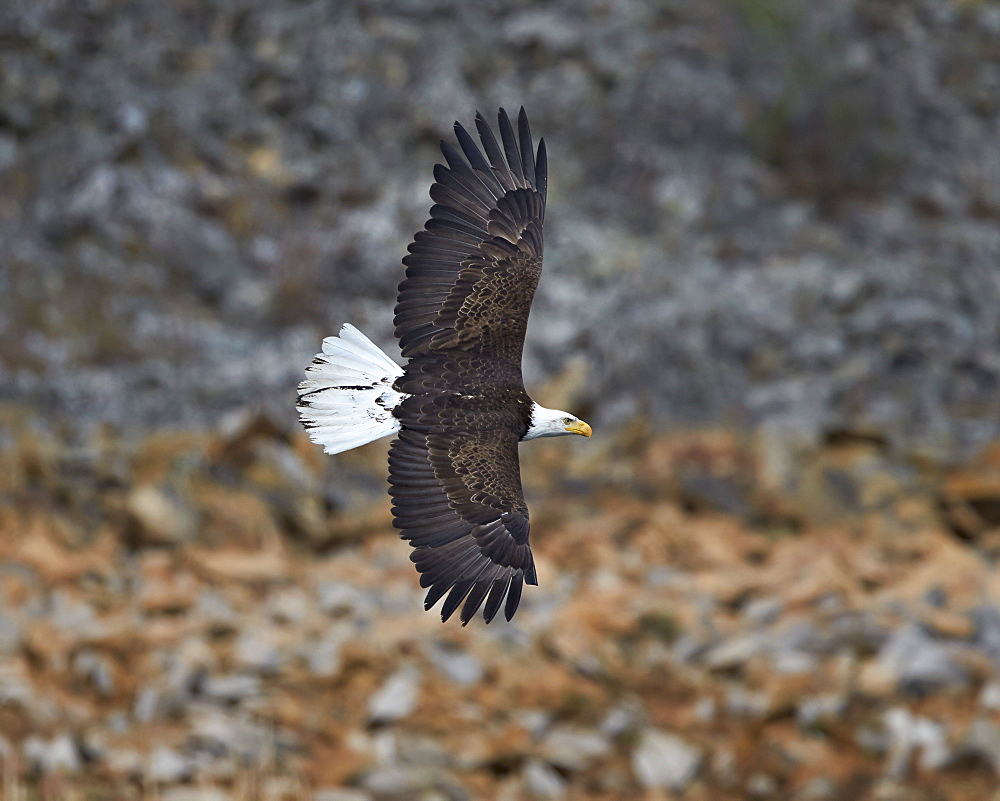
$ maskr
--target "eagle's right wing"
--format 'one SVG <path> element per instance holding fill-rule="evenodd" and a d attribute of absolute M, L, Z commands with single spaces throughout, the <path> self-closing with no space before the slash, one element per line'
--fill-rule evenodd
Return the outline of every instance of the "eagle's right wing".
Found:
<path fill-rule="evenodd" d="M 447 620 L 464 601 L 459 618 L 465 626 L 485 601 L 484 618 L 488 624 L 503 605 L 505 617 L 510 620 L 517 608 L 524 583 L 538 584 L 528 539 L 529 521 L 520 481 L 517 434 L 507 425 L 472 430 L 453 419 L 427 432 L 403 428 L 390 450 L 389 461 L 394 524 L 414 548 L 411 557 L 421 575 L 420 586 L 429 588 L 424 605 L 428 610 L 448 591 L 442 610 L 442 620 Z"/>
<path fill-rule="evenodd" d="M 447 142 L 440 144 L 448 166 L 436 164 L 431 196 L 435 202 L 424 230 L 417 233 L 405 259 L 406 278 L 400 283 L 394 322 L 404 359 L 456 351 L 488 358 L 493 363 L 506 362 L 519 368 L 529 310 L 542 268 L 542 226 L 544 218 L 547 175 L 544 141 L 535 154 L 524 108 L 519 112 L 517 135 L 502 108 L 498 116 L 502 147 L 481 115 L 477 114 L 476 125 L 486 156 L 461 124 L 455 123 L 455 133 L 465 158 Z"/>

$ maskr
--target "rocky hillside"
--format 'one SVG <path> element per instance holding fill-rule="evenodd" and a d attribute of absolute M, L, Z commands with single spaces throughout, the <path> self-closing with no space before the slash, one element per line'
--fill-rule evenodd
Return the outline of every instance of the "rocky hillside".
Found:
<path fill-rule="evenodd" d="M 444 624 L 425 611 L 407 546 L 392 533 L 384 491 L 385 457 L 381 442 L 331 461 L 303 438 L 262 419 L 248 418 L 215 436 L 158 436 L 137 445 L 106 435 L 74 445 L 26 436 L 0 466 L 0 771 L 8 798 L 192 801 L 400 801 L 404 799 L 693 799 L 699 801 L 978 801 L 994 794 L 1000 769 L 1000 585 L 994 565 L 1000 550 L 1000 443 L 965 468 L 941 472 L 924 463 L 894 461 L 877 441 L 844 438 L 795 454 L 779 440 L 714 431 L 655 437 L 635 429 L 619 442 L 545 442 L 524 449 L 540 587 L 527 589 L 514 622 Z"/>
<path fill-rule="evenodd" d="M 289 419 L 292 387 L 321 337 L 350 319 L 390 348 L 390 309 L 406 243 L 425 218 L 436 141 L 476 110 L 524 104 L 548 144 L 552 176 L 544 279 L 533 319 L 526 369 L 533 380 L 573 367 L 579 407 L 600 425 L 648 413 L 672 422 L 781 425 L 811 439 L 834 431 L 875 432 L 894 443 L 948 460 L 993 438 L 1000 413 L 1000 74 L 1000 11 L 994 3 L 956 0 L 806 2 L 802 0 L 563 2 L 362 2 L 217 0 L 189 3 L 53 0 L 2 4 L 0 29 L 0 394 L 76 425 L 108 422 L 134 430 L 215 423 L 224 412 L 252 404 Z"/>

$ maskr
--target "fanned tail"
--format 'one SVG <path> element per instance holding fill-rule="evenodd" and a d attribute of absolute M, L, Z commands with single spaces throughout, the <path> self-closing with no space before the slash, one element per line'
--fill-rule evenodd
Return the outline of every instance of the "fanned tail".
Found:
<path fill-rule="evenodd" d="M 302 423 L 313 442 L 323 446 L 325 453 L 336 454 L 397 432 L 401 426 L 391 412 L 405 396 L 391 387 L 404 370 L 352 325 L 344 324 L 338 336 L 323 339 L 323 350 L 306 369 L 306 379 L 299 385 L 297 406 Z"/>

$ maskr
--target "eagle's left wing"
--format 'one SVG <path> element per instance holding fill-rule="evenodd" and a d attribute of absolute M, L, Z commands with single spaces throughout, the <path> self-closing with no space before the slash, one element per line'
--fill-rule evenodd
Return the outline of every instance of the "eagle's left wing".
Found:
<path fill-rule="evenodd" d="M 483 148 L 482 152 L 459 122 L 454 127 L 462 153 L 444 141 L 441 146 L 448 166 L 437 164 L 430 196 L 435 202 L 424 230 L 417 233 L 403 261 L 407 275 L 400 285 L 394 319 L 395 332 L 404 358 L 410 359 L 459 352 L 519 367 L 530 307 L 542 270 L 544 214 L 547 184 L 547 161 L 544 141 L 534 151 L 527 119 L 523 107 L 518 116 L 516 133 L 504 109 L 498 111 L 499 143 L 483 117 L 477 114 L 476 125 Z"/>
<path fill-rule="evenodd" d="M 420 586 L 429 588 L 424 605 L 428 610 L 448 591 L 442 610 L 442 620 L 447 620 L 463 602 L 460 618 L 464 626 L 485 601 L 484 618 L 488 624 L 503 605 L 506 619 L 510 620 L 518 606 L 524 582 L 538 584 L 528 540 L 529 528 L 528 513 L 521 489 L 518 455 L 518 436 L 509 426 L 499 425 L 474 429 L 452 423 L 422 431 L 404 428 L 391 447 L 389 458 L 394 524 L 414 548 L 411 557 L 421 575 Z"/>

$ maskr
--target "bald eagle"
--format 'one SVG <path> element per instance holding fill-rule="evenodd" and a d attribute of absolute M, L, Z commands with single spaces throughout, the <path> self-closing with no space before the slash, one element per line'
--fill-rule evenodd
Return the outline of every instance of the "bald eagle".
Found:
<path fill-rule="evenodd" d="M 504 109 L 498 111 L 499 142 L 481 114 L 474 120 L 483 150 L 459 122 L 453 126 L 460 151 L 446 141 L 440 144 L 447 165 L 435 165 L 430 218 L 409 246 L 395 308 L 394 325 L 406 366 L 401 368 L 354 327 L 345 324 L 337 337 L 327 338 L 299 387 L 298 410 L 311 439 L 333 455 L 395 432 L 389 452 L 389 479 L 394 525 L 413 548 L 411 558 L 419 572 L 427 611 L 447 594 L 440 613 L 444 622 L 461 606 L 460 619 L 465 626 L 484 603 L 483 619 L 489 624 L 502 606 L 508 622 L 518 607 L 524 582 L 538 584 L 529 540 L 529 517 L 520 480 L 518 442 L 541 437 L 575 434 L 591 437 L 591 426 L 566 411 L 544 408 L 529 397 L 522 381 L 521 358 L 530 306 L 541 274 L 547 169 L 544 139 L 535 152 L 524 108 L 520 109 L 516 134 Z"/>

